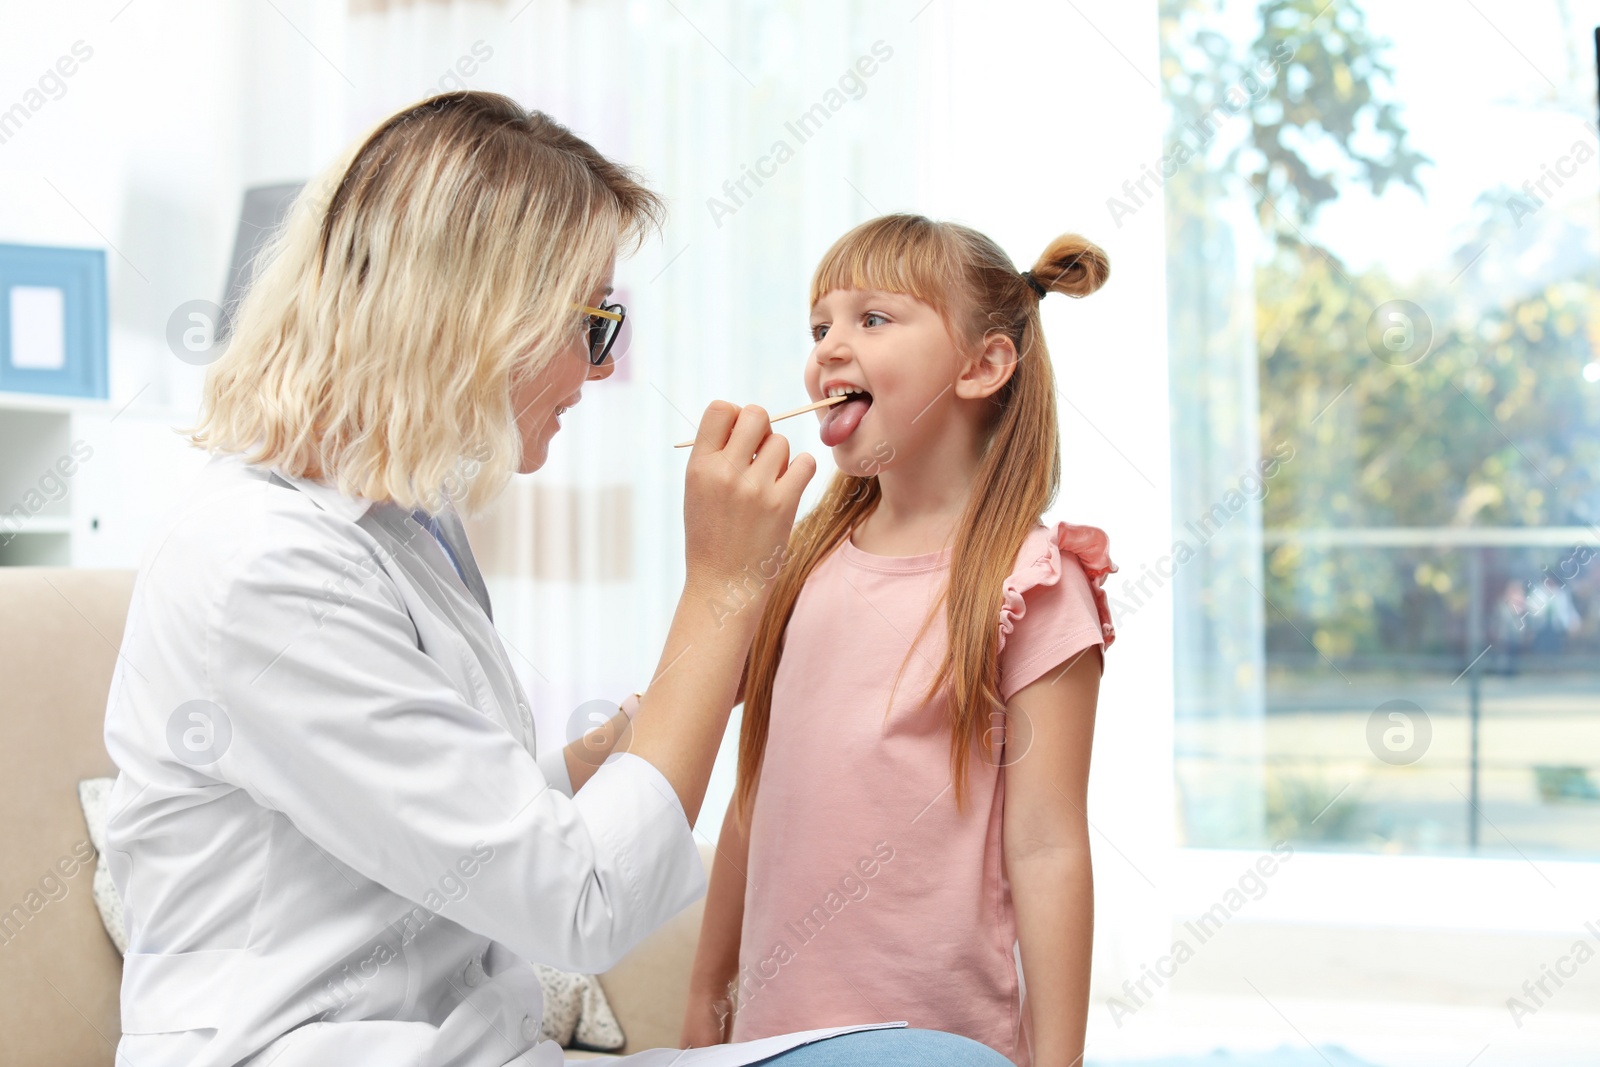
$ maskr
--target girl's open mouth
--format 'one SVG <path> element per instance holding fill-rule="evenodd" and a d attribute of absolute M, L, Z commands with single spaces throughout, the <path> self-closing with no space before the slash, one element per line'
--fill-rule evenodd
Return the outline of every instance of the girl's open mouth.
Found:
<path fill-rule="evenodd" d="M 824 445 L 831 448 L 843 443 L 855 430 L 872 403 L 872 395 L 863 390 L 853 389 L 849 393 L 851 399 L 834 405 L 825 411 L 820 427 L 820 436 Z"/>

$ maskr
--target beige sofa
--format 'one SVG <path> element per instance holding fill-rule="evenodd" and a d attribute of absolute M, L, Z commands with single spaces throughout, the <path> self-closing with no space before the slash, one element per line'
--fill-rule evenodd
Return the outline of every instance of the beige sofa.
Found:
<path fill-rule="evenodd" d="M 112 1064 L 119 1033 L 120 958 L 102 927 L 91 896 L 92 862 L 62 878 L 86 850 L 87 835 L 77 798 L 77 781 L 115 773 L 102 739 L 104 705 L 133 583 L 133 572 L 0 567 L 0 813 L 0 994 L 0 1064 L 34 1067 L 86 1067 Z M 624 1052 L 676 1044 L 686 999 L 686 982 L 702 911 L 696 902 L 600 978 L 629 1042 Z M 702 845 L 702 860 L 709 863 L 709 846 Z"/>

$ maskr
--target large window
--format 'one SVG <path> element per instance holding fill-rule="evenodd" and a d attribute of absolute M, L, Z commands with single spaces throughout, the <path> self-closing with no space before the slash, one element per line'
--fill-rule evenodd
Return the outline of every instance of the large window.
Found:
<path fill-rule="evenodd" d="M 1236 4 L 1162 0 L 1162 80 L 1170 117 L 1164 166 L 1122 192 L 1128 210 L 1162 197 L 1167 212 L 1174 467 L 1173 556 L 1162 568 L 1176 591 L 1177 771 L 1182 841 L 1194 847 L 1248 847 L 1287 836 L 1313 847 L 1381 852 L 1600 857 L 1600 240 L 1600 192 L 1593 41 L 1600 5 L 1537 0 L 1515 6 L 1274 0 Z"/>

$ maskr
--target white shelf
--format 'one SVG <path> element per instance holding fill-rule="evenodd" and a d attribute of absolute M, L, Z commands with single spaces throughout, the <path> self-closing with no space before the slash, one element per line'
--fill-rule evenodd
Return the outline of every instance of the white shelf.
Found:
<path fill-rule="evenodd" d="M 93 411 L 110 409 L 110 402 L 102 399 L 0 391 L 0 411 L 19 411 L 68 414 L 77 411 Z"/>
<path fill-rule="evenodd" d="M 32 516 L 24 520 L 20 528 L 13 528 L 15 520 L 7 520 L 0 515 L 0 539 L 11 533 L 16 536 L 41 535 L 63 535 L 72 533 L 73 525 L 71 516 Z"/>
<path fill-rule="evenodd" d="M 129 568 L 137 566 L 144 547 L 158 523 L 205 461 L 204 454 L 188 445 L 172 428 L 190 422 L 193 413 L 138 406 L 138 395 L 114 404 L 105 400 L 0 392 L 0 566 L 76 566 Z"/>
<path fill-rule="evenodd" d="M 177 424 L 185 424 L 195 420 L 196 412 L 186 408 L 176 408 L 140 403 L 140 395 L 136 394 L 128 400 L 115 403 L 108 400 L 0 391 L 0 415 L 11 413 L 30 413 L 68 415 L 79 413 L 103 414 L 113 419 L 130 418 L 165 420 Z"/>

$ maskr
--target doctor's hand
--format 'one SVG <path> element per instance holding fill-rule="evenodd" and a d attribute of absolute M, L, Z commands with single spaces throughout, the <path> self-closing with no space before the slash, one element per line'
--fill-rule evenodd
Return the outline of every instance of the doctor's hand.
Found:
<path fill-rule="evenodd" d="M 786 559 L 788 541 L 802 491 L 817 471 L 816 459 L 804 452 L 790 460 L 787 438 L 772 432 L 767 411 L 752 404 L 741 409 L 724 401 L 713 401 L 703 415 L 688 462 L 685 488 L 686 586 L 709 596 L 723 595 L 730 583 L 763 603 L 771 580 Z"/>

